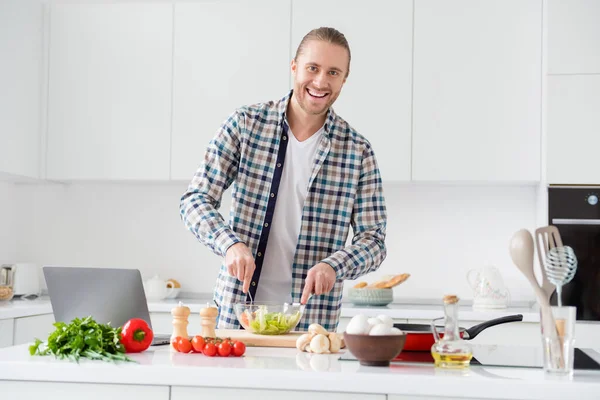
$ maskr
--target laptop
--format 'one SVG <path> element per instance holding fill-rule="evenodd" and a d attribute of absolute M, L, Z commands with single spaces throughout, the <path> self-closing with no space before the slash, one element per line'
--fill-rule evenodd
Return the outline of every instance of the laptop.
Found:
<path fill-rule="evenodd" d="M 123 326 L 130 318 L 139 318 L 145 320 L 152 329 L 151 321 L 141 275 L 138 269 L 126 269 L 75 267 L 44 266 L 43 271 L 46 282 L 55 320 L 67 323 L 76 318 L 91 316 L 96 322 L 104 324 L 110 323 L 112 327 Z M 170 335 L 159 335 L 155 333 L 152 345 L 165 345 L 170 343 Z"/>

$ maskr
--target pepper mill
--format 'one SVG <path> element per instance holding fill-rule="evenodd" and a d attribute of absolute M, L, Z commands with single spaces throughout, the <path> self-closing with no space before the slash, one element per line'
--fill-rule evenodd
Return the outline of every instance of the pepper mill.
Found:
<path fill-rule="evenodd" d="M 173 316 L 173 332 L 170 340 L 172 344 L 174 338 L 178 336 L 188 338 L 187 327 L 188 323 L 188 317 L 190 314 L 190 308 L 186 306 L 183 306 L 182 302 L 180 301 L 177 307 L 174 307 L 171 312 Z"/>
<path fill-rule="evenodd" d="M 200 310 L 201 323 L 202 329 L 202 336 L 205 337 L 212 337 L 212 338 L 216 337 L 215 326 L 216 328 L 216 319 L 218 315 L 218 309 L 207 304 L 207 307 Z"/>

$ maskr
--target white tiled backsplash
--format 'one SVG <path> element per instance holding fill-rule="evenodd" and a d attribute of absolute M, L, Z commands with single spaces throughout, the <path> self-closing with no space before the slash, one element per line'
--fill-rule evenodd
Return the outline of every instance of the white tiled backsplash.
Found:
<path fill-rule="evenodd" d="M 199 243 L 184 226 L 179 217 L 179 200 L 187 183 L 140 184 L 122 183 L 76 183 L 72 184 L 1 185 L 0 214 L 9 227 L 0 226 L 0 258 L 14 257 L 16 261 L 77 266 L 139 268 L 145 278 L 157 273 L 164 278 L 178 278 L 186 292 L 211 292 L 217 275 L 220 259 Z M 409 272 L 412 278 L 395 289 L 395 298 L 439 299 L 446 293 L 454 292 L 466 300 L 473 297 L 465 277 L 468 269 L 481 267 L 486 263 L 492 263 L 500 269 L 515 301 L 529 301 L 533 297 L 528 284 L 509 260 L 508 245 L 512 234 L 520 228 L 534 229 L 536 225 L 536 188 L 531 186 L 419 185 L 389 184 L 385 188 L 388 213 L 387 258 L 378 271 L 362 278 L 370 282 L 383 275 Z M 230 200 L 228 196 L 223 199 L 221 211 L 228 220 Z M 12 229 L 18 233 L 16 247 Z M 346 289 L 354 283 L 349 280 Z"/>

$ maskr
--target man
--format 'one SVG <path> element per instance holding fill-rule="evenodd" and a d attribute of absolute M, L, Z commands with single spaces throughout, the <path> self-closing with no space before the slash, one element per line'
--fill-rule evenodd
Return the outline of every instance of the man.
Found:
<path fill-rule="evenodd" d="M 219 307 L 218 328 L 239 328 L 233 309 L 233 303 L 248 301 L 300 302 L 307 307 L 297 329 L 306 330 L 311 323 L 320 323 L 326 330 L 334 331 L 338 323 L 344 280 L 357 278 L 377 269 L 386 256 L 386 210 L 379 170 L 371 144 L 330 108 L 339 95 L 349 73 L 350 50 L 344 35 L 332 28 L 319 28 L 308 33 L 303 39 L 291 64 L 294 81 L 293 89 L 283 99 L 239 108 L 224 122 L 209 145 L 202 164 L 181 199 L 180 212 L 185 224 L 203 244 L 225 259 L 219 273 L 214 298 Z M 223 192 L 233 183 L 230 224 L 218 212 Z M 352 244 L 344 247 L 351 225 L 354 233 Z"/>

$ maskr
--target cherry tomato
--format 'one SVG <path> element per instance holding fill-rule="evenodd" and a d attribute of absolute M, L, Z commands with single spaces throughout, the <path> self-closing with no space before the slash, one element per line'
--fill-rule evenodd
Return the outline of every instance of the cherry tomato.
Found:
<path fill-rule="evenodd" d="M 203 351 L 204 355 L 211 357 L 215 356 L 217 353 L 217 348 L 215 344 L 213 343 L 206 343 L 204 348 Z"/>
<path fill-rule="evenodd" d="M 189 353 L 192 349 L 192 344 L 188 338 L 183 337 L 178 340 L 177 344 L 179 352 L 185 353 Z"/>
<path fill-rule="evenodd" d="M 171 342 L 171 346 L 177 351 L 179 351 L 178 344 L 179 339 L 182 337 L 178 336 L 174 338 L 173 339 Z"/>
<path fill-rule="evenodd" d="M 224 341 L 218 345 L 218 352 L 219 356 L 226 357 L 228 357 L 231 353 L 232 348 L 231 347 L 230 343 L 226 341 Z"/>
<path fill-rule="evenodd" d="M 244 343 L 239 341 L 235 341 L 232 350 L 232 354 L 237 357 L 239 357 L 243 355 L 245 353 L 246 347 Z"/>
<path fill-rule="evenodd" d="M 203 350 L 205 345 L 205 341 L 203 337 L 198 335 L 192 339 L 192 346 L 194 351 L 198 353 L 202 353 Z"/>

